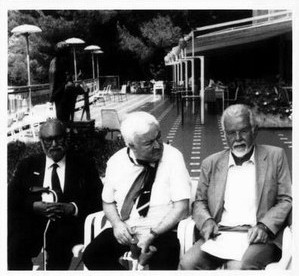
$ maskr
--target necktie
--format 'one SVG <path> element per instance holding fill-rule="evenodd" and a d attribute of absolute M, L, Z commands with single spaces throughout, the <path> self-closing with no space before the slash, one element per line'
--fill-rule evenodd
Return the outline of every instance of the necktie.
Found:
<path fill-rule="evenodd" d="M 133 183 L 125 198 L 120 214 L 121 214 L 122 220 L 127 220 L 130 216 L 131 211 L 134 204 L 139 195 L 141 194 L 137 207 L 141 207 L 141 203 L 143 205 L 150 200 L 150 194 L 152 185 L 154 181 L 158 163 L 157 161 L 154 168 L 147 164 L 142 163 L 144 167 L 141 173 L 137 177 Z M 148 205 L 147 207 L 139 211 L 139 214 L 145 216 L 149 208 Z M 129 147 L 128 149 L 128 155 L 131 162 L 135 164 L 129 154 Z M 141 162 L 139 160 L 139 165 Z"/>
<path fill-rule="evenodd" d="M 144 168 L 143 171 L 138 175 L 127 194 L 124 201 L 121 211 L 121 217 L 123 221 L 127 220 L 130 216 L 131 211 L 136 199 L 139 195 L 141 190 L 141 188 L 144 182 L 146 174 L 146 170 Z"/>
<path fill-rule="evenodd" d="M 155 180 L 156 172 L 158 164 L 156 163 L 154 167 L 153 167 L 149 165 L 145 165 L 144 169 L 146 170 L 146 174 L 143 187 L 141 191 L 141 192 L 137 206 L 138 211 L 140 215 L 145 217 L 146 216 L 149 209 L 149 205 L 152 187 L 154 180 Z"/>
<path fill-rule="evenodd" d="M 51 177 L 52 189 L 56 192 L 57 196 L 57 201 L 60 201 L 62 199 L 62 195 L 63 195 L 59 179 L 57 172 L 57 167 L 59 167 L 57 163 L 54 163 L 52 166 L 52 173 Z"/>

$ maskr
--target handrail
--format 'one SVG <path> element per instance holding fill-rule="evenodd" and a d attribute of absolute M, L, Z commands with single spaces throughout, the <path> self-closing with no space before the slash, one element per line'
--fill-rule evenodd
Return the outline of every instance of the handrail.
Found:
<path fill-rule="evenodd" d="M 32 85 L 18 86 L 8 86 L 8 94 L 13 94 L 28 93 L 30 88 L 32 92 L 33 91 L 38 91 L 36 90 L 46 89 L 50 87 L 50 84 L 48 83 L 44 83 L 46 84 L 36 84 Z M 87 84 L 93 83 L 96 79 L 95 80 L 91 79 L 87 79 L 83 81 Z M 79 83 L 82 81 L 76 81 Z"/>
<path fill-rule="evenodd" d="M 31 91 L 35 91 L 43 89 L 48 89 L 50 85 L 48 84 L 39 84 L 39 85 L 21 86 L 9 86 L 8 89 L 8 94 L 16 94 L 25 93 L 29 93 L 29 89 L 31 89 Z"/>
<path fill-rule="evenodd" d="M 282 11 L 284 12 L 279 12 L 271 13 L 266 15 L 256 16 L 248 18 L 237 20 L 221 23 L 196 28 L 195 31 L 201 31 L 219 28 L 228 26 L 235 25 L 252 21 L 260 20 L 261 19 L 277 17 L 283 15 L 289 15 L 293 13 L 290 11 Z M 290 15 L 289 17 L 291 17 Z"/>

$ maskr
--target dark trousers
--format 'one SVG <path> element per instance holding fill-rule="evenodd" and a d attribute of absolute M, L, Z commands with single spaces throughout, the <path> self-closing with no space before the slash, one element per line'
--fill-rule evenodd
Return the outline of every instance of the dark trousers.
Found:
<path fill-rule="evenodd" d="M 57 119 L 58 119 L 63 122 L 68 122 L 70 119 L 70 112 L 69 107 L 67 102 L 59 100 L 60 101 L 55 101 L 56 115 Z"/>
<path fill-rule="evenodd" d="M 124 253 L 130 250 L 129 246 L 125 246 L 118 243 L 114 236 L 112 228 L 108 228 L 98 235 L 86 248 L 83 255 L 83 262 L 89 270 L 120 270 L 125 269 L 119 264 L 118 260 Z M 157 249 L 157 250 L 149 261 L 149 270 L 176 270 L 178 266 L 180 247 L 176 232 L 170 231 L 159 236 L 154 240 L 153 244 Z"/>
<path fill-rule="evenodd" d="M 70 227 L 66 228 L 58 222 L 52 223 L 52 221 L 47 232 L 46 240 L 47 264 L 47 270 L 66 270 L 69 268 L 72 258 L 72 247 L 80 241 L 75 238 L 77 236 L 74 230 Z M 37 237 L 27 236 L 20 237 L 16 235 L 8 244 L 8 270 L 32 270 L 33 267 L 32 258 L 38 255 L 43 245 L 42 236 L 41 232 Z"/>
<path fill-rule="evenodd" d="M 64 94 L 59 99 L 55 101 L 56 113 L 56 117 L 63 122 L 66 122 L 73 121 L 74 117 L 75 108 L 77 96 L 77 89 L 73 87 L 70 87 L 65 89 Z"/>

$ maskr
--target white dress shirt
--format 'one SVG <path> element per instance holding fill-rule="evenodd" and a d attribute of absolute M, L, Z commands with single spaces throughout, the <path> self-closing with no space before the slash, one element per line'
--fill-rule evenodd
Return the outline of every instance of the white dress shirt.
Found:
<path fill-rule="evenodd" d="M 137 227 L 140 231 L 155 227 L 173 207 L 173 202 L 185 199 L 190 199 L 191 191 L 191 183 L 189 175 L 184 162 L 182 154 L 172 146 L 164 144 L 164 151 L 158 167 L 155 180 L 152 187 L 149 210 L 146 217 L 141 217 L 136 209 L 137 201 L 133 207 L 129 219 L 125 222 L 133 227 Z M 104 186 L 102 196 L 103 201 L 109 203 L 115 202 L 119 214 L 125 198 L 134 181 L 144 168 L 142 166 L 132 163 L 128 157 L 126 148 L 123 148 L 111 157 L 107 164 L 106 176 L 103 182 Z"/>
<path fill-rule="evenodd" d="M 45 188 L 49 187 L 49 189 L 52 189 L 51 177 L 53 168 L 52 165 L 55 163 L 58 165 L 57 169 L 56 169 L 60 184 L 62 191 L 63 192 L 64 192 L 65 180 L 65 174 L 66 160 L 65 155 L 59 162 L 55 162 L 50 158 L 47 155 L 46 157 L 45 172 L 44 176 L 43 187 Z M 54 202 L 54 198 L 53 194 L 49 193 L 43 193 L 42 196 L 42 201 L 47 202 Z M 75 211 L 74 215 L 76 216 L 78 213 L 78 209 L 77 205 L 73 202 L 69 202 L 74 205 L 75 209 Z"/>
<path fill-rule="evenodd" d="M 256 172 L 254 158 L 254 151 L 251 158 L 240 166 L 236 165 L 232 155 L 230 154 L 228 167 L 229 166 L 228 172 L 225 192 L 224 199 L 224 209 L 221 220 L 219 224 L 226 226 L 251 225 L 252 226 L 256 224 L 256 212 L 257 208 L 256 203 Z"/>
<path fill-rule="evenodd" d="M 57 163 L 58 166 L 56 171 L 57 171 L 58 176 L 60 183 L 60 184 L 62 191 L 64 191 L 65 173 L 65 155 L 59 162 L 54 162 L 52 159 L 47 156 L 46 157 L 45 171 L 44 178 L 43 187 L 45 188 L 49 187 L 49 189 L 52 189 L 51 177 L 53 168 L 52 165 L 55 163 Z M 48 202 L 53 202 L 53 195 L 49 193 L 50 194 L 43 193 L 42 198 L 43 201 Z"/>

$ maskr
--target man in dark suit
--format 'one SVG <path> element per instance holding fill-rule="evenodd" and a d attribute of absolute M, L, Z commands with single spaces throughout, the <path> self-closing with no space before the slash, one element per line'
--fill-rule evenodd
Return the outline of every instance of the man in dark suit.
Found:
<path fill-rule="evenodd" d="M 70 54 L 70 49 L 66 43 L 63 41 L 58 43 L 55 48 L 56 52 L 56 56 L 51 60 L 49 68 L 49 79 L 51 95 L 50 101 L 55 103 L 56 113 L 57 118 L 63 122 L 73 121 L 74 117 L 74 112 L 77 96 L 80 94 L 84 94 L 84 90 L 82 88 L 78 83 L 74 83 L 72 74 Z"/>
<path fill-rule="evenodd" d="M 102 184 L 93 161 L 86 158 L 67 151 L 66 138 L 66 131 L 64 126 L 58 119 L 50 119 L 41 126 L 39 135 L 44 154 L 31 156 L 21 161 L 18 166 L 11 182 L 8 186 L 8 270 L 29 270 L 33 268 L 31 258 L 38 255 L 43 244 L 43 235 L 48 219 L 50 222 L 46 237 L 46 249 L 48 257 L 47 270 L 63 270 L 68 269 L 72 256 L 71 250 L 74 245 L 83 242 L 84 226 L 85 219 L 88 214 L 101 210 L 102 206 L 101 201 Z M 56 203 L 50 194 L 33 192 L 41 188 L 51 189 L 56 192 L 58 199 Z"/>
<path fill-rule="evenodd" d="M 193 218 L 200 233 L 201 237 L 183 257 L 180 262 L 180 268 L 186 270 L 213 270 L 225 264 L 227 269 L 253 270 L 264 269 L 266 265 L 279 260 L 281 253 L 282 233 L 287 223 L 288 216 L 292 207 L 291 180 L 286 154 L 282 148 L 272 146 L 255 144 L 257 132 L 257 126 L 251 109 L 245 105 L 238 104 L 227 107 L 222 116 L 222 123 L 229 149 L 211 155 L 202 161 L 201 173 L 193 209 Z M 232 248 L 241 234 L 245 239 L 245 246 L 241 248 L 240 255 L 232 254 Z M 222 250 L 216 251 L 204 249 L 203 243 L 207 241 Z M 229 236 L 234 238 L 227 248 L 220 247 L 220 242 Z"/>

